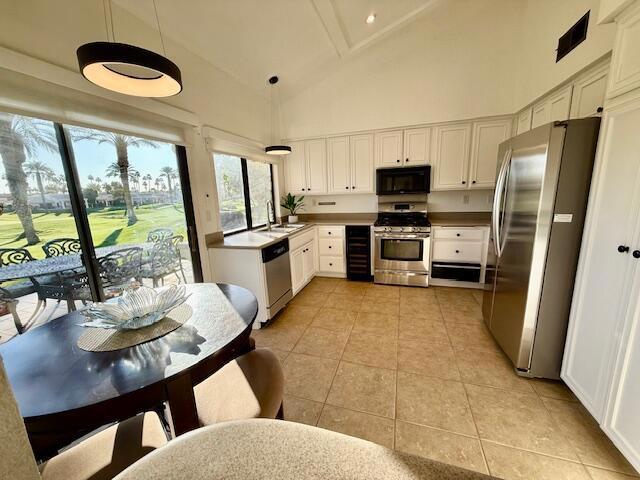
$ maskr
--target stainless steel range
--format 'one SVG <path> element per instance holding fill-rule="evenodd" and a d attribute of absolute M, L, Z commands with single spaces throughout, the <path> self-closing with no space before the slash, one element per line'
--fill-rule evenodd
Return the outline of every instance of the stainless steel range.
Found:
<path fill-rule="evenodd" d="M 427 216 L 427 201 L 422 202 L 380 202 L 378 206 L 378 216 L 374 226 L 375 250 L 374 269 L 374 283 L 428 287 L 429 282 L 430 236 L 431 226 Z"/>

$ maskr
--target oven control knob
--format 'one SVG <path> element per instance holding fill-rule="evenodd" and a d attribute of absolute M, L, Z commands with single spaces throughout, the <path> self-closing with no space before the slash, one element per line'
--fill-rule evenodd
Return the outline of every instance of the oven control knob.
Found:
<path fill-rule="evenodd" d="M 404 232 L 404 227 L 401 227 L 400 230 L 400 232 Z"/>

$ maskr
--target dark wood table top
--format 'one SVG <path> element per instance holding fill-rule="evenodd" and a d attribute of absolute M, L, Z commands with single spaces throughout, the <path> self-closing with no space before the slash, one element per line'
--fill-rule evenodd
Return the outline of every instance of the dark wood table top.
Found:
<path fill-rule="evenodd" d="M 218 286 L 239 314 L 240 318 L 235 321 L 214 321 L 211 313 L 216 307 L 211 292 L 215 284 L 193 284 L 186 287 L 191 296 L 186 302 L 193 308 L 193 315 L 185 325 L 162 337 L 140 345 L 111 352 L 87 352 L 77 347 L 77 340 L 86 329 L 77 325 L 84 319 L 79 312 L 73 312 L 27 332 L 0 346 L 0 351 L 16 398 L 26 423 L 65 413 L 69 414 L 90 407 L 107 407 L 110 401 L 122 398 L 133 398 L 136 393 L 164 383 L 174 377 L 190 371 L 195 384 L 212 371 L 196 373 L 198 366 L 230 346 L 241 336 L 248 342 L 250 331 L 258 309 L 256 298 L 250 291 L 237 286 L 222 284 Z"/>

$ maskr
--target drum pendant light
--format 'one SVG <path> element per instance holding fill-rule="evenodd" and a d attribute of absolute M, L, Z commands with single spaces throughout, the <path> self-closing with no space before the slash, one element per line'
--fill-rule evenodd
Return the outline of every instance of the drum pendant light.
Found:
<path fill-rule="evenodd" d="M 143 97 L 166 97 L 175 95 L 181 92 L 182 88 L 181 72 L 177 65 L 164 56 L 143 48 L 127 44 L 115 42 L 112 14 L 110 0 L 103 0 L 105 15 L 105 24 L 107 28 L 107 41 L 92 42 L 80 46 L 76 51 L 81 74 L 89 81 L 103 88 L 127 95 Z M 153 0 L 154 9 L 160 38 L 164 55 L 166 54 L 155 1 Z"/>
<path fill-rule="evenodd" d="M 275 87 L 279 80 L 278 76 L 271 76 L 268 81 L 270 85 L 270 112 L 271 120 L 270 118 L 271 128 L 271 137 L 273 142 L 277 141 L 276 140 L 275 129 L 277 122 L 277 115 L 274 115 L 273 100 L 273 91 Z M 265 148 L 265 153 L 271 155 L 286 155 L 291 153 L 291 147 L 287 145 L 277 145 L 273 144 Z"/>

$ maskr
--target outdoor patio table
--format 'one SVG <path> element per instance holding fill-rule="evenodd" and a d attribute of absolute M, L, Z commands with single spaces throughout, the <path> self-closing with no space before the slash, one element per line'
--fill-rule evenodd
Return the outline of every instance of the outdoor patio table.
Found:
<path fill-rule="evenodd" d="M 68 270 L 76 269 L 80 269 L 84 267 L 80 254 L 68 254 L 55 257 L 51 257 L 18 264 L 9 265 L 0 267 L 0 283 L 7 281 L 53 274 Z M 141 243 L 143 244 L 121 245 L 97 248 L 96 255 L 99 258 L 117 250 L 125 248 L 138 247 L 143 249 L 143 262 L 148 258 L 148 254 L 153 249 L 154 243 Z"/>
<path fill-rule="evenodd" d="M 85 320 L 79 312 L 72 312 L 31 330 L 0 346 L 0 352 L 35 453 L 41 458 L 100 426 L 125 419 L 142 412 L 160 408 L 168 401 L 174 432 L 178 435 L 199 427 L 193 387 L 214 373 L 231 360 L 253 349 L 255 344 L 249 336 L 258 310 L 257 298 L 247 289 L 235 285 L 217 284 L 221 291 L 240 316 L 231 319 L 212 314 L 218 309 L 214 284 L 187 284 L 186 289 L 192 295 L 186 300 L 193 312 L 187 323 L 166 335 L 132 347 L 106 352 L 89 352 L 77 347 L 78 339 L 87 329 L 77 325 Z"/>

